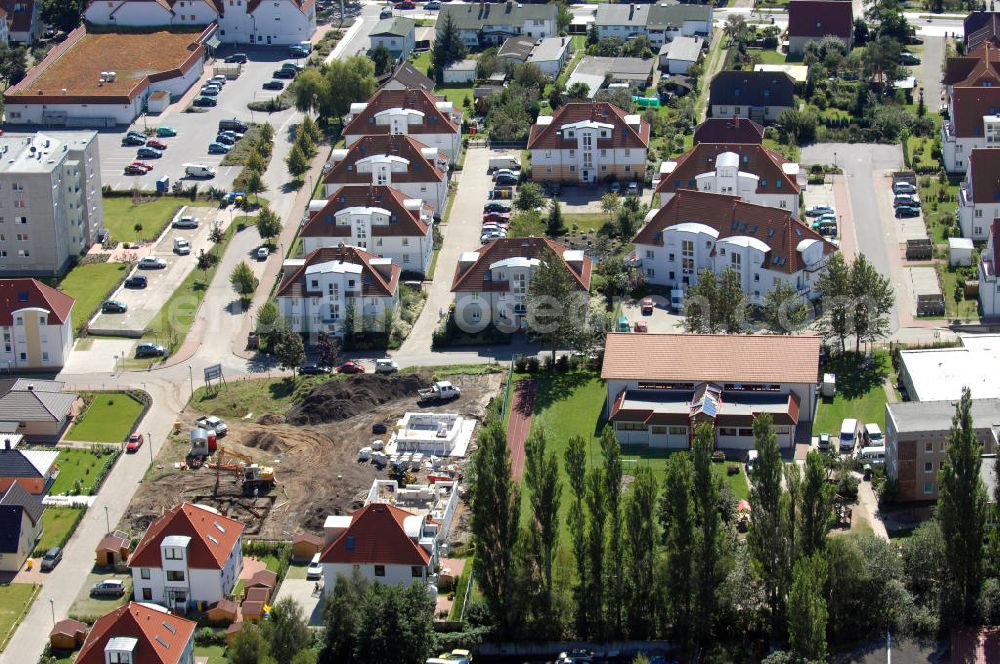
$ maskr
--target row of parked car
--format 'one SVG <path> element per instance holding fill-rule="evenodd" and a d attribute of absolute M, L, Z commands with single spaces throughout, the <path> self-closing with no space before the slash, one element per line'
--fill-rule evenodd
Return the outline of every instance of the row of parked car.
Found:
<path fill-rule="evenodd" d="M 217 98 L 220 94 L 227 81 L 227 76 L 219 74 L 212 77 L 203 85 L 200 91 L 200 95 L 192 102 L 194 106 L 205 107 L 213 107 L 217 105 Z"/>
<path fill-rule="evenodd" d="M 894 198 L 893 202 L 896 218 L 915 217 L 921 215 L 921 208 L 916 186 L 910 182 L 902 181 L 896 181 L 892 187 Z"/>
<path fill-rule="evenodd" d="M 125 167 L 125 175 L 142 175 L 148 173 L 153 167 L 142 159 L 159 159 L 168 147 L 167 143 L 160 139 L 177 136 L 177 131 L 165 125 L 156 129 L 156 137 L 149 137 L 146 133 L 131 129 L 122 139 L 121 143 L 123 147 L 138 146 L 137 153 L 137 160 L 132 162 Z"/>
<path fill-rule="evenodd" d="M 484 204 L 481 234 L 481 243 L 486 244 L 496 239 L 507 237 L 512 209 L 511 201 L 498 198 L 494 198 L 491 192 L 491 200 Z M 513 197 L 513 189 L 509 187 L 502 187 L 493 191 L 502 191 L 508 199 Z"/>
<path fill-rule="evenodd" d="M 814 230 L 825 236 L 835 236 L 837 233 L 837 222 L 836 211 L 832 206 L 826 205 L 815 205 L 806 209 L 806 216 L 812 218 L 811 227 Z"/>
<path fill-rule="evenodd" d="M 262 87 L 264 90 L 281 91 L 284 87 L 283 80 L 293 80 L 303 69 L 302 65 L 292 62 L 284 62 L 280 68 L 272 72 L 272 80 L 264 82 Z"/>

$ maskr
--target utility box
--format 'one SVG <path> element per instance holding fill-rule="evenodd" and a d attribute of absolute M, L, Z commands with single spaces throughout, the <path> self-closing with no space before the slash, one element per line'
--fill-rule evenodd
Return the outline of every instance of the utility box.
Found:
<path fill-rule="evenodd" d="M 168 176 L 164 176 L 156 180 L 156 192 L 164 194 L 169 193 L 170 189 L 170 180 Z"/>

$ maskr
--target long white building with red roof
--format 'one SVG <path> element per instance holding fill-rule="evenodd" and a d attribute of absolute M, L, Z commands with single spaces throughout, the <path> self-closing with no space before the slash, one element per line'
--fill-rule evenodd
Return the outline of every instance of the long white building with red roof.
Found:
<path fill-rule="evenodd" d="M 791 211 L 748 203 L 734 196 L 683 189 L 676 192 L 666 205 L 649 213 L 644 224 L 634 237 L 635 258 L 647 283 L 683 290 L 697 281 L 699 273 L 706 268 L 720 276 L 725 269 L 735 270 L 740 278 L 741 286 L 752 304 L 762 304 L 767 294 L 781 281 L 790 285 L 804 298 L 813 299 L 817 296 L 816 283 L 828 264 L 829 257 L 838 248 L 791 215 Z"/>
<path fill-rule="evenodd" d="M 195 622 L 170 614 L 160 607 L 140 602 L 129 602 L 98 619 L 90 630 L 75 661 L 79 664 L 194 664 L 194 642 Z"/>
<path fill-rule="evenodd" d="M 215 510 L 206 506 L 184 503 L 174 507 L 150 524 L 129 561 L 133 582 L 134 595 L 137 600 L 159 604 L 175 610 L 183 611 L 194 602 L 217 602 L 229 596 L 236 584 L 243 565 L 241 538 L 244 527 L 239 521 L 223 516 Z"/>
<path fill-rule="evenodd" d="M 646 159 L 650 136 L 650 126 L 638 115 L 627 114 L 615 105 L 605 102 L 569 103 L 559 108 L 554 115 L 538 117 L 530 132 L 527 146 L 531 153 L 531 177 L 534 182 L 571 183 L 591 183 L 615 179 L 619 181 L 640 181 L 645 178 Z"/>
<path fill-rule="evenodd" d="M 403 135 L 410 136 L 427 146 L 437 148 L 445 153 L 450 163 L 460 155 L 461 143 L 462 112 L 451 102 L 435 96 L 425 90 L 407 89 L 403 90 L 383 89 L 378 91 L 367 101 L 352 104 L 346 117 L 343 133 L 348 148 L 365 135 Z"/>
<path fill-rule="evenodd" d="M 303 252 L 308 253 L 324 247 L 336 247 L 342 244 L 355 246 L 390 260 L 404 272 L 426 273 L 429 268 L 433 252 L 433 209 L 421 200 L 408 198 L 390 186 L 353 185 L 340 188 L 329 197 L 324 207 L 312 213 L 300 231 Z"/>

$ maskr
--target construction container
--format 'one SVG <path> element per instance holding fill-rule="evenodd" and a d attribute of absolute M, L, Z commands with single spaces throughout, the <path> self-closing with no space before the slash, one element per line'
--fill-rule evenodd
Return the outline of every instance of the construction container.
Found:
<path fill-rule="evenodd" d="M 199 428 L 194 428 L 191 432 L 191 448 L 192 454 L 205 455 L 209 454 L 208 439 L 208 433 L 205 429 Z"/>
<path fill-rule="evenodd" d="M 207 439 L 207 447 L 210 453 L 215 453 L 217 449 L 217 435 L 215 429 L 206 429 Z"/>

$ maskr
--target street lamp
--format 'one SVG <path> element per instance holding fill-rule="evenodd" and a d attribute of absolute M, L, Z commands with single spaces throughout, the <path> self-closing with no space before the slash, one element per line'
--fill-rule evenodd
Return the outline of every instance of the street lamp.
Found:
<path fill-rule="evenodd" d="M 147 432 L 146 437 L 147 435 L 147 443 L 149 451 L 150 459 L 150 464 L 152 465 L 154 461 L 153 455 L 152 444 L 152 437 L 150 432 Z"/>
<path fill-rule="evenodd" d="M 193 369 L 189 364 L 189 375 L 190 383 L 191 397 L 189 398 L 193 399 L 194 388 L 193 387 Z"/>
<path fill-rule="evenodd" d="M 107 533 L 111 532 L 110 526 L 109 513 L 109 509 L 107 505 L 105 505 L 104 508 L 106 519 Z"/>
<path fill-rule="evenodd" d="M 55 621 L 54 604 L 54 600 L 53 598 L 49 598 L 51 614 L 52 616 L 53 625 L 55 625 L 56 619 Z"/>

